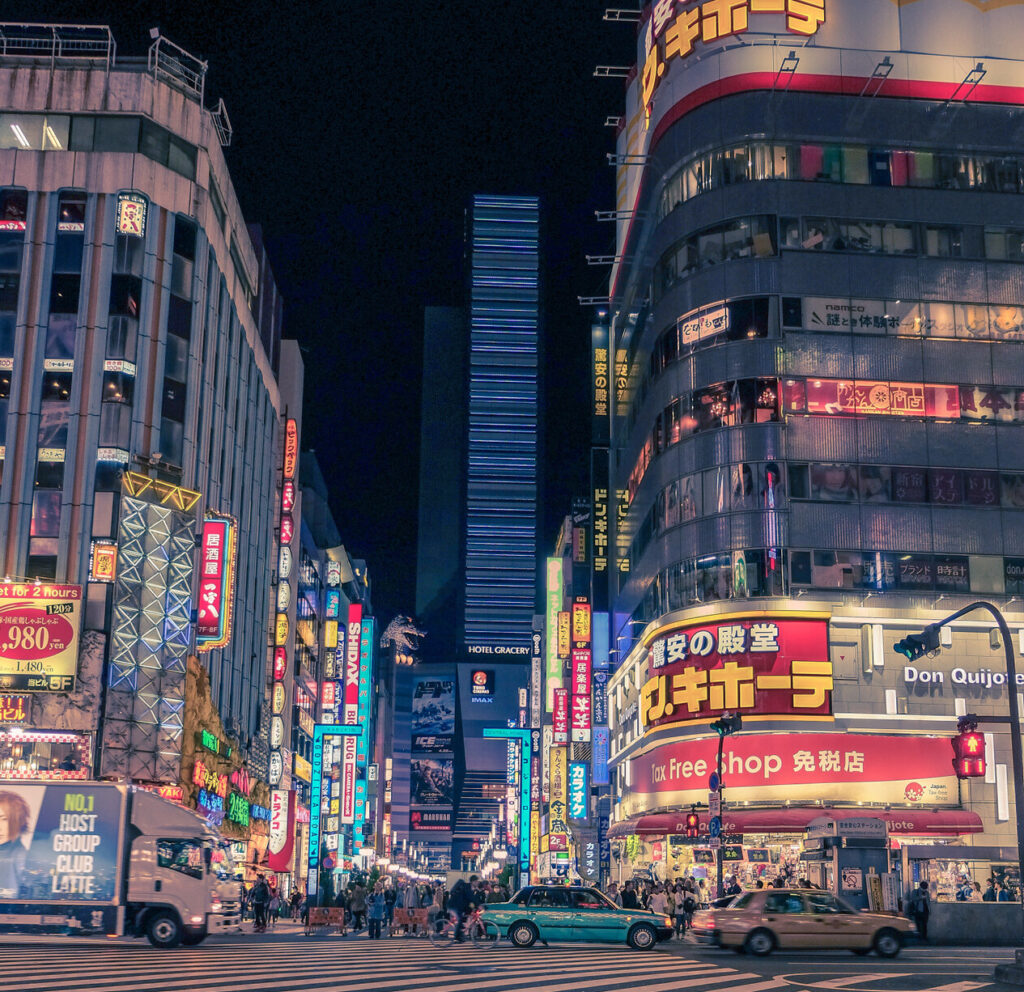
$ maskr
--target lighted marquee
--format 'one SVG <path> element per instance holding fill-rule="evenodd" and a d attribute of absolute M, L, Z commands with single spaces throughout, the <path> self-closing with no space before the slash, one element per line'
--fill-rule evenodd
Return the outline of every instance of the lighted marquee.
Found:
<path fill-rule="evenodd" d="M 654 94 L 667 70 L 673 62 L 684 59 L 693 54 L 699 44 L 708 44 L 750 30 L 750 14 L 785 14 L 787 31 L 805 37 L 814 35 L 826 20 L 826 0 L 706 0 L 701 4 L 683 9 L 683 3 L 676 0 L 655 0 L 644 34 L 644 48 L 647 53 L 641 72 L 642 99 L 645 107 L 649 107 Z"/>
<path fill-rule="evenodd" d="M 833 675 L 828 646 L 828 619 L 757 616 L 748 618 L 734 616 L 676 627 L 658 636 L 650 643 L 647 663 L 650 677 L 641 690 L 640 715 L 645 729 L 682 722 L 707 722 L 725 712 L 764 718 L 779 716 L 831 719 Z"/>
<path fill-rule="evenodd" d="M 237 520 L 230 515 L 207 512 L 202 531 L 200 548 L 197 641 L 197 652 L 204 652 L 225 647 L 231 639 L 235 579 L 237 564 Z"/>

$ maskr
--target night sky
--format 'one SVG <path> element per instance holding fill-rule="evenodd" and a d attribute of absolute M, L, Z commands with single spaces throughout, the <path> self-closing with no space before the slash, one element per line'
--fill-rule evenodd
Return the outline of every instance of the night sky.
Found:
<path fill-rule="evenodd" d="M 246 220 L 263 224 L 274 272 L 285 299 L 285 336 L 299 339 L 307 366 L 303 447 L 315 448 L 329 486 L 331 506 L 347 549 L 370 563 L 376 610 L 383 619 L 414 608 L 422 308 L 465 302 L 462 243 L 465 206 L 474 192 L 540 195 L 543 208 L 547 371 L 546 487 L 541 551 L 548 551 L 573 495 L 587 492 L 587 373 L 590 312 L 579 307 L 576 297 L 605 294 L 607 270 L 588 267 L 583 255 L 611 253 L 614 225 L 595 221 L 594 210 L 613 208 L 613 169 L 605 163 L 614 138 L 604 118 L 622 113 L 623 80 L 593 78 L 595 65 L 632 63 L 634 25 L 602 22 L 604 9 L 634 5 L 602 0 L 502 3 L 491 0 L 247 3 L 76 3 L 5 3 L 2 18 L 111 25 L 121 57 L 145 54 L 151 26 L 209 64 L 206 105 L 223 96 L 235 131 L 227 160 Z"/>

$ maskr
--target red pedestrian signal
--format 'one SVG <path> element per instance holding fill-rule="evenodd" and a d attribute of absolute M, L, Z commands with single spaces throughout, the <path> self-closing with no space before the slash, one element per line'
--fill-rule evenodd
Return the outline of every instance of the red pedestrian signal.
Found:
<path fill-rule="evenodd" d="M 952 744 L 954 753 L 953 766 L 958 779 L 964 779 L 974 777 L 984 777 L 986 772 L 986 764 L 985 741 L 984 735 L 975 729 L 976 725 L 961 720 L 958 735 L 952 739 Z"/>
<path fill-rule="evenodd" d="M 695 839 L 699 837 L 699 816 L 693 809 L 686 817 L 686 838 Z"/>

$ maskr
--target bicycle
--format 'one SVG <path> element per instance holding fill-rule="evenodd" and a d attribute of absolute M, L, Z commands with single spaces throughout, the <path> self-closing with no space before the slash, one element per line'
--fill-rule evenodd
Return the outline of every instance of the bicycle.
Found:
<path fill-rule="evenodd" d="M 498 945 L 502 937 L 500 929 L 493 921 L 481 919 L 482 910 L 478 907 L 469 914 L 463 924 L 463 939 L 467 934 L 475 948 L 492 949 Z M 459 919 L 456 913 L 450 911 L 444 919 L 439 917 L 432 921 L 428 929 L 428 936 L 433 946 L 446 947 L 456 942 L 459 928 Z"/>

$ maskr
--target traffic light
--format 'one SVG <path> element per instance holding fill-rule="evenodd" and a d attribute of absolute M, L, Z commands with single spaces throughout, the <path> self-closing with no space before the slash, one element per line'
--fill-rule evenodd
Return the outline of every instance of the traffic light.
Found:
<path fill-rule="evenodd" d="M 954 755 L 953 766 L 958 779 L 984 776 L 986 772 L 985 735 L 976 731 L 977 723 L 971 718 L 962 718 L 958 723 L 958 734 L 952 740 Z"/>
<path fill-rule="evenodd" d="M 714 721 L 711 725 L 711 729 L 715 730 L 720 736 L 725 736 L 738 731 L 742 729 L 742 716 L 738 714 L 733 716 L 724 715 L 718 720 Z"/>
<path fill-rule="evenodd" d="M 902 640 L 894 643 L 894 650 L 904 655 L 908 661 L 915 661 L 927 653 L 939 650 L 939 625 L 929 625 L 919 634 L 909 634 Z"/>
<path fill-rule="evenodd" d="M 690 839 L 695 839 L 699 837 L 699 816 L 695 810 L 693 808 L 686 816 L 685 836 Z"/>

